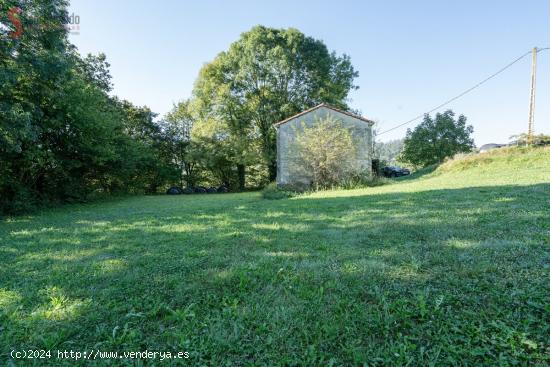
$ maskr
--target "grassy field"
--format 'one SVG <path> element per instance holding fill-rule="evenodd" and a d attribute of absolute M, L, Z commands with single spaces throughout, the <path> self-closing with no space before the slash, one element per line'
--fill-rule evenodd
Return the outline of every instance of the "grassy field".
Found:
<path fill-rule="evenodd" d="M 550 149 L 523 150 L 511 149 L 450 161 L 432 173 L 401 179 L 386 186 L 346 191 L 327 191 L 278 201 L 262 200 L 259 193 L 140 197 L 111 202 L 65 207 L 30 216 L 4 219 L 0 222 L 0 362 L 9 360 L 10 351 L 26 349 L 128 351 L 188 351 L 190 359 L 172 360 L 167 364 L 228 366 L 251 365 L 443 365 L 548 365 L 550 361 Z M 15 360 L 16 365 L 74 365 L 75 360 Z M 117 365 L 133 365 L 132 360 L 116 360 Z M 113 360 L 101 360 L 98 365 L 116 364 Z M 147 365 L 163 364 L 158 359 Z"/>

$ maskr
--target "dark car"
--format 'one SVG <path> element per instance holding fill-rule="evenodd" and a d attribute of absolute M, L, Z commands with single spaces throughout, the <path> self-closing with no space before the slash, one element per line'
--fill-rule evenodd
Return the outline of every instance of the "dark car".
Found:
<path fill-rule="evenodd" d="M 383 168 L 383 173 L 385 177 L 398 177 L 405 176 L 410 174 L 410 172 L 408 169 L 399 167 L 400 166 L 387 166 Z"/>

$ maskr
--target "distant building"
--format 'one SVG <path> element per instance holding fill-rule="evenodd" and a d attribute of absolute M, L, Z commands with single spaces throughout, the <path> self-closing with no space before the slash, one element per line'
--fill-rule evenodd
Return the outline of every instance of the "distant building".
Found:
<path fill-rule="evenodd" d="M 292 168 L 291 162 L 293 161 L 291 145 L 295 138 L 296 132 L 302 128 L 302 123 L 306 126 L 311 126 L 321 119 L 325 118 L 329 115 L 342 122 L 343 126 L 349 129 L 358 152 L 356 160 L 356 165 L 363 171 L 371 172 L 372 168 L 372 131 L 373 121 L 349 112 L 340 110 L 325 104 L 321 104 L 317 106 L 290 117 L 276 124 L 277 134 L 277 185 L 310 184 L 310 178 L 305 177 Z"/>
<path fill-rule="evenodd" d="M 500 148 L 508 146 L 508 144 L 502 144 L 492 143 L 488 143 L 490 144 L 486 144 L 482 145 L 479 149 L 479 152 L 482 153 L 487 152 L 491 150 Z"/>

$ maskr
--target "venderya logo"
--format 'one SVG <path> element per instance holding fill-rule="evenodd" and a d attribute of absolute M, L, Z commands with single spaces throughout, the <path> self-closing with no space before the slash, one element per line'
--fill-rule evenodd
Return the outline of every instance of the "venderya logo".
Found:
<path fill-rule="evenodd" d="M 18 7 L 11 7 L 8 11 L 8 18 L 15 28 L 15 31 L 10 32 L 9 35 L 12 39 L 17 39 L 21 36 L 23 32 L 23 28 L 20 20 L 18 14 L 21 13 L 21 9 Z"/>
<path fill-rule="evenodd" d="M 48 27 L 52 27 L 52 29 L 58 29 L 58 25 L 28 24 L 24 30 L 21 18 L 23 12 L 21 8 L 17 7 L 11 7 L 7 12 L 7 16 L 12 27 L 14 29 L 8 33 L 9 37 L 13 39 L 19 39 L 23 35 L 24 31 L 43 31 L 48 29 Z M 80 16 L 73 13 L 66 16 L 66 19 L 60 26 L 64 27 L 70 35 L 76 35 L 80 34 Z"/>

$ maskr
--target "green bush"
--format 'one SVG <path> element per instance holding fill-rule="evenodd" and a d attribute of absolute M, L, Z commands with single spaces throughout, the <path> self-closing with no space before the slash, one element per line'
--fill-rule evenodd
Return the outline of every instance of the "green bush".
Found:
<path fill-rule="evenodd" d="M 297 194 L 295 192 L 285 188 L 279 188 L 275 182 L 273 182 L 269 184 L 262 190 L 262 196 L 264 199 L 273 200 L 277 200 L 282 199 L 289 198 Z"/>
<path fill-rule="evenodd" d="M 344 181 L 337 185 L 332 186 L 332 189 L 356 189 L 368 187 L 372 187 L 381 186 L 390 182 L 390 180 L 382 176 L 373 175 L 369 177 L 365 175 L 358 175 L 356 176 Z"/>
<path fill-rule="evenodd" d="M 392 181 L 387 178 L 382 176 L 372 176 L 374 177 L 365 182 L 364 186 L 370 187 L 374 187 L 381 186 L 387 184 L 391 182 Z"/>
<path fill-rule="evenodd" d="M 262 198 L 270 200 L 278 200 L 293 197 L 302 193 L 323 190 L 324 188 L 316 190 L 311 186 L 295 185 L 287 185 L 283 187 L 279 186 L 273 181 L 262 190 Z M 326 188 L 330 190 L 346 190 L 359 189 L 369 187 L 375 187 L 384 185 L 393 182 L 385 177 L 371 176 L 373 177 L 361 176 L 356 176 L 356 177 L 348 179 L 339 183 Z"/>
<path fill-rule="evenodd" d="M 351 131 L 343 125 L 342 121 L 329 115 L 324 118 L 318 119 L 313 126 L 308 126 L 304 123 L 295 132 L 295 139 L 290 148 L 295 159 L 289 162 L 294 175 L 307 177 L 315 190 L 339 187 L 350 181 L 356 181 L 356 177 L 362 176 L 355 163 L 357 156 L 357 151 Z"/>

